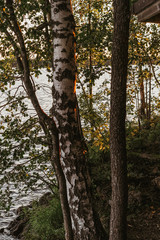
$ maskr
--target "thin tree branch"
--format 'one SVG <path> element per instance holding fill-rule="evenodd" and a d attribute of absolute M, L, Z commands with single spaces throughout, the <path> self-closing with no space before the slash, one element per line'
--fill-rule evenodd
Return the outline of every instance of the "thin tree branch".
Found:
<path fill-rule="evenodd" d="M 160 86 L 160 83 L 157 77 L 156 76 L 153 64 L 152 63 L 151 58 L 149 57 L 151 69 L 152 69 L 153 75 L 157 84 Z"/>
<path fill-rule="evenodd" d="M 13 0 L 7 0 L 6 3 L 10 13 L 10 18 L 13 24 L 13 26 L 14 32 L 17 37 L 18 41 L 20 45 L 20 50 L 22 61 L 24 72 L 24 79 L 23 81 L 25 85 L 27 92 L 28 95 L 35 109 L 40 120 L 40 122 L 43 126 L 43 128 L 45 124 L 44 123 L 45 122 L 47 121 L 48 124 L 52 124 L 52 129 L 54 125 L 54 130 L 57 131 L 57 130 L 56 126 L 54 122 L 42 109 L 35 93 L 35 89 L 32 82 L 30 77 L 30 73 L 29 62 L 25 45 L 22 33 L 19 25 L 17 21 L 16 16 L 14 12 L 13 5 Z M 43 122 L 43 125 L 42 123 Z"/>
<path fill-rule="evenodd" d="M 150 64 L 153 74 L 154 77 L 157 84 L 160 86 L 160 83 L 157 77 L 156 76 L 153 64 L 152 65 L 152 60 L 148 53 L 144 47 L 142 44 L 142 46 L 143 50 L 146 54 L 149 59 Z"/>

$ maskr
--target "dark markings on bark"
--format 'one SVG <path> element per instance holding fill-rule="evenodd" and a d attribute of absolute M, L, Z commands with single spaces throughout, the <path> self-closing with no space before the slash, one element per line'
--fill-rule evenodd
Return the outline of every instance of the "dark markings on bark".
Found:
<path fill-rule="evenodd" d="M 54 0 L 54 3 L 59 2 L 57 3 L 64 2 L 64 0 L 63 0 Z M 51 4 L 52 6 L 52 1 Z"/>
<path fill-rule="evenodd" d="M 59 26 L 61 23 L 58 21 L 52 21 L 51 25 L 52 23 L 52 26 Z"/>
<path fill-rule="evenodd" d="M 55 32 L 54 32 L 53 36 L 55 37 L 53 38 L 58 38 L 63 39 L 67 38 L 66 34 Z"/>
<path fill-rule="evenodd" d="M 62 45 L 59 44 L 55 44 L 54 47 L 58 47 Z"/>
<path fill-rule="evenodd" d="M 59 71 L 58 70 L 56 80 L 60 82 L 64 80 L 63 79 L 69 78 L 74 81 L 75 79 L 73 74 L 71 70 L 67 69 L 66 68 L 63 72 L 60 68 Z"/>
<path fill-rule="evenodd" d="M 52 93 L 55 99 L 58 100 L 60 97 L 60 95 L 58 91 L 56 91 L 54 84 L 52 87 Z M 52 107 L 50 111 L 52 112 L 50 113 L 54 115 L 53 112 L 54 108 Z"/>
<path fill-rule="evenodd" d="M 73 22 L 74 24 L 74 19 L 73 15 L 68 15 L 70 16 L 64 17 L 65 22 L 66 21 L 67 21 L 73 25 L 71 26 L 74 26 Z"/>
<path fill-rule="evenodd" d="M 68 7 L 67 9 L 67 4 L 65 4 L 64 2 L 60 4 L 57 4 L 57 9 L 58 7 L 59 11 L 68 11 L 69 13 Z"/>
<path fill-rule="evenodd" d="M 65 33 L 69 32 L 69 29 L 65 27 L 62 28 L 57 31 L 60 32 L 67 32 Z"/>
<path fill-rule="evenodd" d="M 73 71 L 69 70 L 70 69 L 65 69 L 62 73 L 61 80 L 65 79 L 63 78 L 68 78 L 74 82 L 75 78 L 74 74 L 73 76 Z"/>
<path fill-rule="evenodd" d="M 63 52 L 67 52 L 65 48 L 64 48 L 60 51 Z"/>
<path fill-rule="evenodd" d="M 55 37 L 53 38 L 64 39 L 68 39 L 70 37 L 74 38 L 73 37 L 73 33 L 70 33 L 69 31 L 62 33 L 58 33 L 62 30 L 55 32 L 54 32 L 53 36 Z M 73 38 L 73 44 L 75 42 Z"/>
<path fill-rule="evenodd" d="M 59 10 L 58 8 L 54 8 L 54 14 L 56 14 L 60 11 Z"/>
<path fill-rule="evenodd" d="M 56 59 L 55 62 L 55 63 L 60 62 L 65 63 L 69 63 L 69 62 L 68 58 L 58 58 L 60 59 Z"/>

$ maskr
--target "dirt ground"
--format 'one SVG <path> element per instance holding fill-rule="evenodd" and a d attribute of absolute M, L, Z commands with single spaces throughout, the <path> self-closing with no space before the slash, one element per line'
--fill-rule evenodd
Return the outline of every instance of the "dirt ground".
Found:
<path fill-rule="evenodd" d="M 147 154 L 141 154 L 138 156 L 130 159 L 128 163 L 130 167 L 129 172 L 132 176 L 129 176 L 129 205 L 128 226 L 128 240 L 160 240 L 160 160 L 159 156 L 155 156 Z"/>
<path fill-rule="evenodd" d="M 154 156 L 150 154 L 130 153 L 128 157 L 128 185 L 129 189 L 128 210 L 128 240 L 160 240 L 160 156 Z M 108 176 L 110 175 L 109 164 L 109 159 L 107 159 L 107 163 L 103 163 L 99 165 L 99 167 L 92 165 L 92 174 L 94 179 L 94 183 L 96 187 L 96 197 L 95 201 L 99 207 L 99 213 L 101 217 L 101 220 L 106 227 L 107 233 L 109 228 L 110 204 L 109 204 L 111 196 L 110 180 Z M 106 182 L 107 176 L 108 180 Z"/>
<path fill-rule="evenodd" d="M 130 220 L 128 223 L 128 240 L 159 240 L 160 238 L 160 208 L 158 208 L 154 209 L 153 205 L 151 208 L 145 211 L 138 214 L 131 219 Z"/>

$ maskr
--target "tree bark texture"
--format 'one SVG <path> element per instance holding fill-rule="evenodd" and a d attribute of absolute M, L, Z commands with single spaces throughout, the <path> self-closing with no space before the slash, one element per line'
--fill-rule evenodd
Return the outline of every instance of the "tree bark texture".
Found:
<path fill-rule="evenodd" d="M 113 0 L 114 14 L 114 30 L 112 52 L 112 65 L 111 88 L 111 102 L 110 125 L 110 145 L 111 167 L 111 172 L 112 196 L 111 203 L 110 226 L 110 233 L 109 240 L 127 240 L 127 226 L 126 222 L 127 206 L 127 188 L 127 166 L 126 147 L 125 128 L 126 106 L 126 84 L 127 76 L 128 54 L 128 48 L 129 26 L 130 13 L 129 8 L 129 0 Z"/>
<path fill-rule="evenodd" d="M 54 65 L 52 93 L 53 99 L 52 115 L 59 133 L 59 142 L 60 160 L 66 182 L 67 196 L 71 219 L 73 235 L 74 240 L 96 240 L 101 239 L 97 236 L 91 199 L 89 177 L 87 170 L 85 153 L 86 151 L 79 122 L 79 116 L 76 95 L 76 73 L 75 50 L 75 35 L 74 31 L 75 25 L 70 2 L 69 0 L 51 0 L 51 12 L 53 24 L 54 41 L 53 46 Z M 62 212 L 64 206 L 62 206 Z"/>
<path fill-rule="evenodd" d="M 39 121 L 49 142 L 49 148 L 51 156 L 51 163 L 55 170 L 58 182 L 59 188 L 60 198 L 63 211 L 64 223 L 65 228 L 66 232 L 66 240 L 73 240 L 73 235 L 70 214 L 69 207 L 67 198 L 67 194 L 65 178 L 60 162 L 59 148 L 59 144 L 58 131 L 54 120 L 50 117 L 42 110 L 36 95 L 33 83 L 32 84 L 30 73 L 29 62 L 25 45 L 22 33 L 18 24 L 17 21 L 13 6 L 13 0 L 6 0 L 6 6 L 8 7 L 10 14 L 10 19 L 13 26 L 12 29 L 17 37 L 20 48 L 20 52 L 16 42 L 12 41 L 12 37 L 7 30 L 5 32 L 11 41 L 17 55 L 17 61 L 19 68 L 22 73 L 22 79 L 28 95 L 36 111 L 39 118 Z"/>
<path fill-rule="evenodd" d="M 37 113 L 41 125 L 48 140 L 51 157 L 51 162 L 55 170 L 59 187 L 60 197 L 64 220 L 65 233 L 65 240 L 102 240 L 106 239 L 105 233 L 97 215 L 93 210 L 90 191 L 90 186 L 89 175 L 86 166 L 86 161 L 85 156 L 86 148 L 83 140 L 82 131 L 80 124 L 78 108 L 75 89 L 76 77 L 75 50 L 74 21 L 71 8 L 70 1 L 66 0 L 56 0 L 52 1 L 52 14 L 54 37 L 54 57 L 53 62 L 54 66 L 53 89 L 53 117 L 48 116 L 42 109 L 37 98 L 33 82 L 30 75 L 29 59 L 27 53 L 22 32 L 18 24 L 14 10 L 13 0 L 7 0 L 6 5 L 9 10 L 9 19 L 11 22 L 12 30 L 16 36 L 18 45 L 13 39 L 11 34 L 5 28 L 5 32 L 12 44 L 17 58 L 17 62 L 22 75 L 22 79 L 27 93 Z"/>

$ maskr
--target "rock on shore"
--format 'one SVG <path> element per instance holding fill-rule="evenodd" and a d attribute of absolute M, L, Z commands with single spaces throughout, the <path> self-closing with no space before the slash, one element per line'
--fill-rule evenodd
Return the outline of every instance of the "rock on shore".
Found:
<path fill-rule="evenodd" d="M 19 239 L 23 240 L 26 232 L 28 231 L 29 227 L 29 217 L 27 213 L 28 210 L 32 208 L 32 202 L 30 205 L 23 207 L 19 207 L 17 210 L 17 216 L 9 225 L 7 229 L 10 231 L 10 235 L 11 235 Z M 52 198 L 52 194 L 50 192 L 46 192 L 40 199 L 39 198 L 38 205 L 47 205 Z M 4 229 L 1 230 L 4 231 Z"/>

